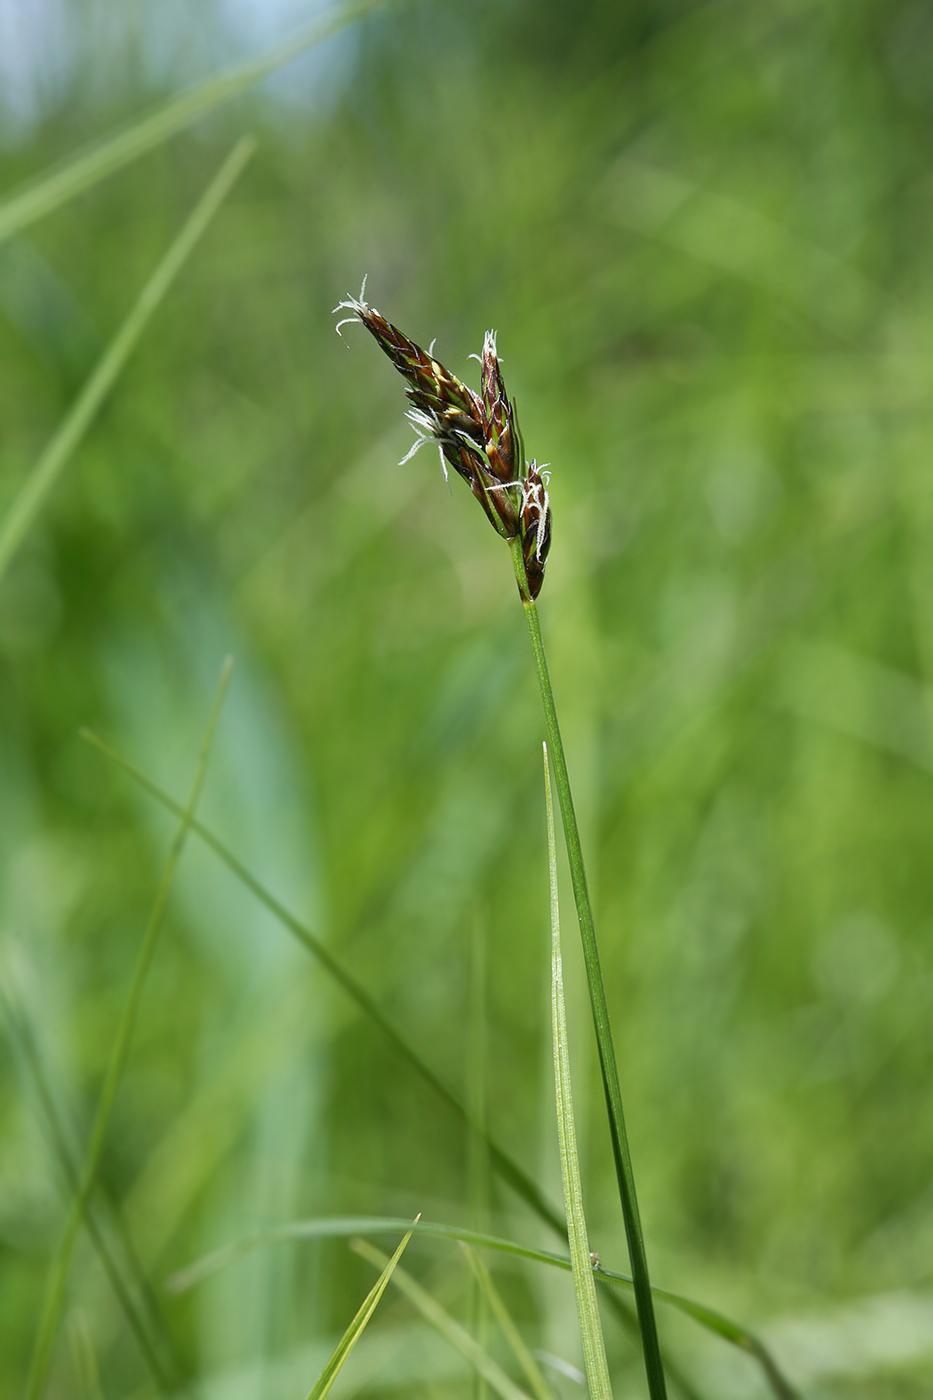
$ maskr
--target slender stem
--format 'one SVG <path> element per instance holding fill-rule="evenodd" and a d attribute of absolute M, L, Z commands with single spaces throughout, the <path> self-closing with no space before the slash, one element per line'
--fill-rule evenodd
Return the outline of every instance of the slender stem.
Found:
<path fill-rule="evenodd" d="M 662 1365 L 646 1255 L 604 985 L 578 827 L 575 814 L 565 756 L 537 610 L 528 587 L 520 538 L 510 541 L 510 550 L 531 640 L 544 711 L 549 753 L 559 800 L 581 938 L 622 1210 L 628 1244 L 650 1399 L 666 1400 L 666 1385 Z"/>
<path fill-rule="evenodd" d="M 189 827 L 270 913 L 316 958 L 365 1015 L 370 1016 L 406 1060 L 463 1120 L 474 1133 L 482 1130 L 493 1168 L 562 1240 L 566 1238 L 565 1222 L 516 1163 L 469 1117 L 468 1110 L 383 1015 L 368 994 L 318 940 L 237 858 L 208 828 L 193 817 Z M 744 1328 L 709 1309 L 656 1288 L 655 1296 L 665 1298 L 732 1344 L 758 1358 L 779 1400 L 797 1400 L 795 1395 L 761 1342 Z M 85 729 L 81 735 L 128 774 L 139 787 L 176 817 L 182 816 L 184 808 L 123 757 Z M 624 1326 L 637 1336 L 638 1320 L 614 1290 L 604 1295 Z M 700 1400 L 699 1394 L 668 1358 L 666 1371 L 685 1400 Z M 392 1228 L 407 1228 L 408 1221 L 400 1220 Z M 618 1277 L 603 1269 L 598 1277 Z M 265 1235 L 242 1247 L 264 1242 Z M 355 1221 L 352 1234 L 362 1229 Z M 241 1246 L 235 1246 L 232 1253 L 237 1254 Z"/>

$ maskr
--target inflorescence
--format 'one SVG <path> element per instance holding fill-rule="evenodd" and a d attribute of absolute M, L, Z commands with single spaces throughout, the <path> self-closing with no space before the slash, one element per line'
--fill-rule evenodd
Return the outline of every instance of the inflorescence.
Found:
<path fill-rule="evenodd" d="M 412 405 L 406 415 L 416 434 L 416 440 L 403 462 L 409 460 L 427 441 L 436 442 L 446 480 L 448 463 L 467 483 L 499 535 L 509 541 L 520 539 L 530 599 L 536 598 L 542 586 L 551 533 L 551 513 L 547 488 L 550 472 L 525 461 L 515 402 L 508 399 L 497 353 L 495 332 L 486 332 L 481 358 L 481 394 L 477 394 L 432 357 L 433 343 L 425 352 L 365 301 L 365 278 L 359 296 L 341 301 L 335 311 L 345 309 L 352 313 L 338 322 L 337 328 L 359 319 L 407 381 L 406 393 Z"/>

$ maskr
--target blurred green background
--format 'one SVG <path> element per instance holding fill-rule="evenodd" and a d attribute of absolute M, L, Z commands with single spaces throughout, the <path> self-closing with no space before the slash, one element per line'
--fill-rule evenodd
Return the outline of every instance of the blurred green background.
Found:
<path fill-rule="evenodd" d="M 225 654 L 237 660 L 199 812 L 257 876 L 321 936 L 434 1068 L 467 1097 L 484 1091 L 491 1132 L 559 1200 L 549 1041 L 547 902 L 538 696 L 507 554 L 459 480 L 446 492 L 432 449 L 408 463 L 401 382 L 361 329 L 335 338 L 331 308 L 368 274 L 368 299 L 464 378 L 493 325 L 530 454 L 552 463 L 553 549 L 540 605 L 589 864 L 654 1279 L 758 1327 L 807 1397 L 921 1397 L 933 1387 L 933 952 L 933 410 L 932 9 L 914 0 L 775 0 L 774 4 L 432 0 L 371 15 L 0 246 L 0 514 L 8 508 L 149 275 L 239 135 L 254 133 L 258 150 L 187 264 L 0 583 L 0 961 L 62 1111 L 84 1143 L 175 825 L 77 733 L 90 725 L 183 802 Z M 344 1243 L 271 1245 L 179 1298 L 165 1280 L 205 1252 L 272 1224 L 340 1212 L 474 1219 L 464 1128 L 280 925 L 194 837 L 183 854 L 100 1169 L 133 1237 L 189 1395 L 301 1396 L 374 1279 Z M 306 4 L 6 1 L 0 7 L 0 180 L 6 193 L 188 85 L 258 53 L 316 13 Z M 0 1392 L 19 1395 L 67 1205 L 30 1069 L 7 1021 L 0 1053 Z M 148 1371 L 87 1239 L 81 1239 L 47 1394 L 83 1395 L 74 1357 L 94 1353 L 106 1397 L 153 1394 Z M 564 933 L 575 1090 L 592 1243 L 608 1266 L 627 1267 L 568 888 Z M 389 1294 L 343 1382 L 342 1394 L 469 1395 L 467 1371 Z M 528 1343 L 580 1365 L 570 1277 L 497 1267 Z M 767 1394 L 752 1362 L 666 1312 L 662 1336 L 704 1400 Z M 453 1249 L 415 1241 L 405 1262 L 465 1317 L 468 1273 Z M 495 1232 L 551 1247 L 541 1223 L 496 1183 L 487 1213 Z M 606 1315 L 617 1395 L 644 1394 L 634 1342 Z"/>

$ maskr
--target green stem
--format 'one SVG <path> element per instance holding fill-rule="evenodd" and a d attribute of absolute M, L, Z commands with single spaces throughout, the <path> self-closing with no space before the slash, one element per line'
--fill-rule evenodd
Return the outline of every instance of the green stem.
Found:
<path fill-rule="evenodd" d="M 208 828 L 193 817 L 189 828 L 207 845 L 245 888 L 315 957 L 364 1014 L 370 1017 L 404 1058 L 463 1120 L 471 1132 L 482 1133 L 494 1169 L 560 1238 L 566 1239 L 566 1223 L 517 1164 L 492 1141 L 485 1129 L 471 1120 L 466 1107 L 383 1015 L 369 995 L 330 953 L 325 945 L 291 913 L 274 896 Z M 658 1289 L 655 1296 L 666 1298 L 708 1328 L 759 1360 L 779 1400 L 795 1400 L 795 1395 L 762 1344 L 745 1329 L 709 1309 Z M 142 789 L 167 811 L 180 818 L 185 810 L 153 781 L 86 729 L 81 736 L 117 765 Z M 624 1326 L 637 1336 L 637 1317 L 614 1291 L 604 1295 Z M 686 1400 L 700 1400 L 699 1394 L 667 1358 L 667 1374 Z M 393 1228 L 407 1228 L 408 1221 L 395 1221 Z M 351 1233 L 359 1233 L 364 1227 L 355 1222 Z M 601 1276 L 610 1277 L 608 1271 L 602 1269 Z M 264 1236 L 251 1243 L 264 1242 Z"/>
<path fill-rule="evenodd" d="M 606 998 L 580 840 L 561 735 L 537 609 L 529 591 L 520 537 L 509 542 L 513 564 L 528 626 L 544 711 L 548 745 L 561 812 L 581 938 L 620 1196 L 630 1259 L 650 1400 L 666 1400 L 666 1388 L 655 1319 L 647 1261 Z"/>

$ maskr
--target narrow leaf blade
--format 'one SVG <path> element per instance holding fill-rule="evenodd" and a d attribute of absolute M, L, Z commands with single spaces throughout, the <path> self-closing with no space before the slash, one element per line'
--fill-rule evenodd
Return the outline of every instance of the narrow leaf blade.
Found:
<path fill-rule="evenodd" d="M 52 1265 L 40 1317 L 25 1392 L 26 1400 L 38 1400 L 43 1392 L 55 1338 L 64 1305 L 66 1285 L 79 1234 L 94 1186 L 115 1100 L 124 1073 L 141 998 L 163 923 L 174 879 L 207 772 L 208 761 L 232 671 L 232 657 L 224 665 L 186 803 L 171 846 L 137 957 L 129 990 L 116 1031 L 81 1170 L 65 1228 Z"/>
<path fill-rule="evenodd" d="M 386 1018 L 371 997 L 322 942 L 301 920 L 297 919 L 209 828 L 195 818 L 190 827 L 260 904 L 312 954 L 371 1022 L 377 1026 L 410 1064 L 466 1122 L 470 1121 L 466 1109 L 444 1082 Z M 174 1286 L 180 1291 L 230 1263 L 244 1252 L 278 1240 L 385 1232 L 404 1227 L 406 1221 L 356 1219 L 296 1221 L 275 1230 L 248 1237 L 204 1259 L 176 1277 Z M 761 1342 L 747 1329 L 698 1303 L 652 1285 L 653 1295 L 691 1314 L 699 1323 L 758 1359 L 778 1400 L 793 1400 L 794 1392 Z M 560 1219 L 538 1188 L 491 1138 L 485 1138 L 493 1166 L 538 1215 L 562 1236 L 566 1235 Z M 418 1232 L 456 1239 L 568 1270 L 570 1261 L 558 1255 L 454 1227 L 421 1222 Z M 181 805 L 135 765 L 87 729 L 80 735 L 126 774 L 167 811 L 177 816 L 183 811 Z M 634 1289 L 633 1278 L 601 1267 L 598 1278 Z"/>
<path fill-rule="evenodd" d="M 529 1400 L 528 1396 L 519 1388 L 459 1323 L 404 1270 L 399 1268 L 393 1278 L 393 1284 L 402 1292 L 429 1323 L 434 1326 L 489 1384 L 503 1400 Z M 363 1240 L 355 1240 L 352 1246 L 356 1252 L 379 1268 L 385 1263 L 386 1256 Z"/>
<path fill-rule="evenodd" d="M 149 279 L 136 302 L 12 502 L 0 524 L 0 580 L 59 477 L 85 435 L 143 333 L 253 152 L 254 143 L 246 138 L 237 144 L 203 195 L 184 226 Z"/>
<path fill-rule="evenodd" d="M 555 829 L 546 744 L 544 746 L 544 766 L 551 919 L 552 1025 L 557 1115 L 562 1176 L 574 1283 L 587 1379 L 592 1400 L 613 1400 L 587 1236 L 573 1114 L 566 1018 L 563 988 Z"/>
<path fill-rule="evenodd" d="M 194 1287 L 255 1249 L 281 1242 L 392 1234 L 406 1227 L 407 1221 L 390 1217 L 326 1217 L 293 1221 L 238 1240 L 205 1256 L 168 1280 L 170 1291 L 180 1293 Z M 796 1394 L 763 1343 L 753 1332 L 706 1305 L 660 1287 L 653 1287 L 654 1296 L 685 1313 L 710 1332 L 758 1360 L 778 1400 L 796 1400 Z M 573 1266 L 567 1257 L 495 1236 L 452 1225 L 421 1220 L 414 1232 L 443 1240 L 455 1241 L 479 1249 L 490 1249 L 508 1256 L 571 1271 Z M 594 1281 L 606 1286 L 621 1285 L 627 1289 L 633 1289 L 632 1277 L 601 1265 L 593 1271 Z"/>
<path fill-rule="evenodd" d="M 174 97 L 137 121 L 77 154 L 0 202 L 0 243 L 166 141 L 214 109 L 249 89 L 262 79 L 353 22 L 382 7 L 388 0 L 356 0 L 306 27 L 253 62 L 215 76 Z"/>
<path fill-rule="evenodd" d="M 413 1227 L 408 1230 L 391 1259 L 387 1261 L 379 1278 L 348 1327 L 309 1394 L 306 1400 L 322 1400 L 327 1395 L 372 1316 L 413 1233 Z M 415 1224 L 420 1220 L 420 1214 L 416 1219 Z"/>
<path fill-rule="evenodd" d="M 553 1393 L 547 1385 L 537 1363 L 526 1345 L 493 1280 L 489 1270 L 474 1248 L 461 1241 L 461 1246 L 475 1278 L 482 1289 L 490 1309 L 527 1380 L 536 1400 L 553 1400 Z"/>

